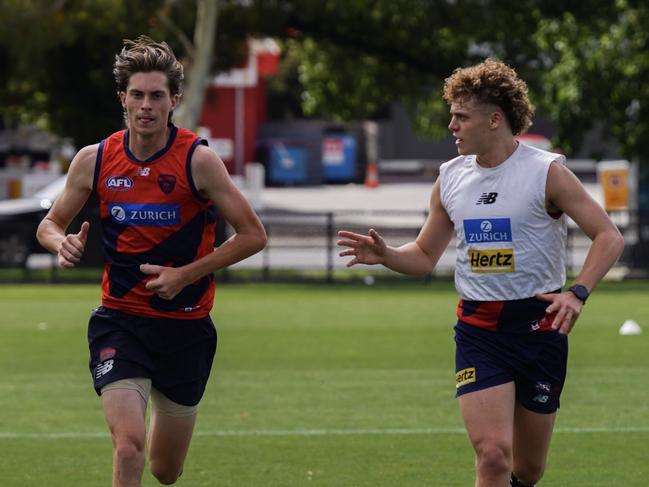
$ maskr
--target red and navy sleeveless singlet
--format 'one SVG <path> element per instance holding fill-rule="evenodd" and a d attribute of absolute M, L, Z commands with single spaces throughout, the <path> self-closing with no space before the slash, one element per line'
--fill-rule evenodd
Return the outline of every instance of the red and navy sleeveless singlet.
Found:
<path fill-rule="evenodd" d="M 102 280 L 102 303 L 104 307 L 142 316 L 188 319 L 195 319 L 208 315 L 213 304 L 214 290 L 214 277 L 210 274 L 187 286 L 173 300 L 165 300 L 145 288 L 146 281 L 155 278 L 141 272 L 139 266 L 145 263 L 173 267 L 186 265 L 212 252 L 215 244 L 215 209 L 211 202 L 200 195 L 193 183 L 191 172 L 191 158 L 198 144 L 205 142 L 187 129 L 170 126 L 171 133 L 166 147 L 145 161 L 138 160 L 128 148 L 129 130 L 116 132 L 99 144 L 93 184 L 99 199 L 104 257 L 104 272 Z"/>

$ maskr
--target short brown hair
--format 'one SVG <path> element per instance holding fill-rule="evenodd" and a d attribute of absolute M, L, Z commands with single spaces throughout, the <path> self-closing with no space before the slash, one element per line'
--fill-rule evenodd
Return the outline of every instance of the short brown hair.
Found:
<path fill-rule="evenodd" d="M 496 105 L 504 112 L 513 134 L 518 135 L 524 133 L 531 125 L 535 107 L 529 102 L 527 85 L 519 78 L 515 70 L 502 62 L 494 59 L 489 58 L 475 66 L 464 68 L 457 68 L 450 77 L 445 80 L 443 98 L 449 105 L 455 102 L 461 102 L 467 100 L 474 100 L 480 103 Z"/>
<path fill-rule="evenodd" d="M 134 73 L 159 71 L 164 73 L 167 78 L 169 91 L 172 96 L 180 94 L 184 77 L 182 64 L 176 58 L 172 50 L 166 42 L 156 42 L 147 36 L 141 35 L 135 40 L 124 40 L 124 46 L 120 53 L 116 55 L 113 70 L 118 92 L 125 92 L 130 78 Z"/>

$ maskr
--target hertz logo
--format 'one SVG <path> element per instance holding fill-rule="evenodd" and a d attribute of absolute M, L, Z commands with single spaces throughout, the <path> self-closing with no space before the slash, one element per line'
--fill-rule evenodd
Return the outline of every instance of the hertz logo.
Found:
<path fill-rule="evenodd" d="M 480 250 L 470 249 L 468 252 L 468 257 L 472 272 L 479 273 L 507 273 L 515 271 L 514 249 L 490 249 Z"/>
<path fill-rule="evenodd" d="M 459 388 L 467 384 L 475 382 L 476 380 L 475 367 L 470 367 L 472 368 L 467 368 L 460 371 L 456 373 L 456 388 Z"/>

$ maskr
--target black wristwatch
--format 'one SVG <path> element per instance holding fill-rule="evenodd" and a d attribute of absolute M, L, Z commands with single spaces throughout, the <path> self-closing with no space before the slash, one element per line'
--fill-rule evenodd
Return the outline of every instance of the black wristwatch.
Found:
<path fill-rule="evenodd" d="M 578 284 L 576 284 L 567 289 L 571 292 L 580 300 L 585 304 L 589 296 L 589 292 L 587 288 L 585 286 Z"/>

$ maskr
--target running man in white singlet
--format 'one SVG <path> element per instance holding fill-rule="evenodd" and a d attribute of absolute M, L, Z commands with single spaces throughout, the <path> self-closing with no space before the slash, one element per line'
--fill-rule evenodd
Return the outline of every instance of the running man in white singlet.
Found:
<path fill-rule="evenodd" d="M 534 108 L 528 99 L 527 86 L 509 66 L 490 58 L 479 65 L 456 70 L 445 82 L 444 99 L 450 106 L 451 121 L 448 127 L 455 139 L 459 156 L 441 166 L 440 175 L 432 189 L 429 214 L 416 240 L 399 247 L 389 246 L 373 228 L 365 235 L 340 230 L 340 255 L 353 257 L 347 264 L 381 264 L 397 272 L 423 276 L 431 272 L 454 235 L 457 242 L 455 281 L 460 300 L 455 330 L 456 352 L 456 388 L 461 413 L 476 456 L 476 487 L 533 486 L 542 478 L 566 370 L 567 337 L 579 316 L 587 297 L 621 255 L 624 245 L 622 237 L 603 209 L 591 198 L 575 175 L 565 167 L 565 156 L 528 147 L 515 139 L 530 127 Z M 565 281 L 566 215 L 573 219 L 592 242 L 583 267 L 569 289 L 562 291 Z"/>

